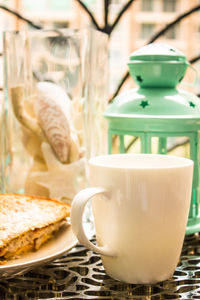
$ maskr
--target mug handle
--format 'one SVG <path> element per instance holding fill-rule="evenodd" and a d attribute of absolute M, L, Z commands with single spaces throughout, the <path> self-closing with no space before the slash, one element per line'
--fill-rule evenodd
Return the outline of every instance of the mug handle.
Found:
<path fill-rule="evenodd" d="M 103 195 L 109 194 L 107 190 L 101 187 L 90 187 L 92 188 L 87 188 L 79 192 L 75 197 L 72 202 L 71 211 L 71 222 L 72 230 L 78 239 L 80 243 L 84 245 L 84 246 L 93 251 L 105 256 L 116 256 L 116 254 L 113 250 L 109 249 L 107 245 L 100 247 L 94 245 L 94 244 L 90 242 L 85 233 L 83 226 L 82 219 L 84 211 L 84 209 L 87 203 L 90 199 L 96 195 L 101 194 L 105 194 Z"/>

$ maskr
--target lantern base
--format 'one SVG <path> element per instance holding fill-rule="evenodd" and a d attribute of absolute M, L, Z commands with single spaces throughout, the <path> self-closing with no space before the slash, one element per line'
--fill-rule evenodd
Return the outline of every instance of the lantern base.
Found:
<path fill-rule="evenodd" d="M 192 234 L 199 232 L 200 232 L 200 216 L 198 217 L 192 218 L 188 220 L 187 226 L 186 229 L 186 233 L 187 235 Z"/>

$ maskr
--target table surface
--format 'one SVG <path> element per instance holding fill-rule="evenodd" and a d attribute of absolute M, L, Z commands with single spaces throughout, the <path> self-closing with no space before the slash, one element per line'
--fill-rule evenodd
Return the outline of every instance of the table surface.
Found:
<path fill-rule="evenodd" d="M 186 236 L 180 261 L 172 278 L 164 282 L 153 285 L 141 285 L 125 284 L 112 279 L 105 274 L 102 264 L 100 256 L 80 245 L 77 246 L 60 258 L 48 264 L 11 279 L 5 279 L 0 281 L 0 299 L 11 299 L 15 300 L 34 299 L 66 299 L 71 299 L 75 300 L 82 299 L 112 299 L 116 300 L 121 299 L 151 299 L 155 300 L 160 299 L 200 299 L 200 234 Z"/>

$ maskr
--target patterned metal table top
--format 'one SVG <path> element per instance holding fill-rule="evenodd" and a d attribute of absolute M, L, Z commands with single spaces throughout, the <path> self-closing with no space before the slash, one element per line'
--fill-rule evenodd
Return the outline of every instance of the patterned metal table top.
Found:
<path fill-rule="evenodd" d="M 31 299 L 71 299 L 75 300 L 84 299 L 110 299 L 114 300 L 123 299 L 149 299 L 153 300 L 162 299 L 200 299 L 200 235 L 196 234 L 186 237 L 183 248 L 180 262 L 173 276 L 170 280 L 153 285 L 141 285 L 125 284 L 112 279 L 105 274 L 101 261 L 100 256 L 80 245 L 77 246 L 60 258 L 48 264 L 28 272 L 24 275 L 18 275 L 16 278 L 0 280 L 0 299 L 18 300 Z"/>

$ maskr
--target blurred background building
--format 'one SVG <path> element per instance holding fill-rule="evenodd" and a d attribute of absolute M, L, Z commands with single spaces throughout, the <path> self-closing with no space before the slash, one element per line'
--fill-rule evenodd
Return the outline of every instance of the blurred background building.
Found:
<path fill-rule="evenodd" d="M 110 79 L 109 90 L 111 94 L 115 92 L 123 74 L 127 71 L 127 63 L 131 52 L 147 43 L 153 35 L 161 30 L 167 24 L 171 22 L 177 17 L 195 6 L 200 4 L 200 0 L 135 0 L 130 6 L 122 17 L 110 36 Z M 5 0 L 0 2 L 1 4 L 17 11 L 25 17 L 31 20 L 35 23 L 47 29 L 68 27 L 75 28 L 87 27 L 91 25 L 91 20 L 86 12 L 76 0 Z M 176 47 L 181 50 L 187 55 L 188 60 L 200 55 L 200 11 L 197 11 L 183 20 L 166 32 L 166 34 L 158 39 L 157 42 L 166 42 Z M 1 30 L 18 30 L 30 28 L 30 25 L 8 13 L 0 9 L 0 22 Z M 104 0 L 85 0 L 81 2 L 91 11 L 99 25 L 102 26 L 104 21 Z M 117 14 L 128 1 L 126 0 L 110 0 L 108 23 L 112 23 Z M 194 74 L 188 70 L 187 81 L 191 82 L 194 78 Z M 135 86 L 130 78 L 124 87 Z M 198 84 L 194 89 L 196 93 L 200 93 L 200 80 Z M 193 66 L 200 70 L 200 60 Z M 0 84 L 2 87 L 2 79 Z"/>

